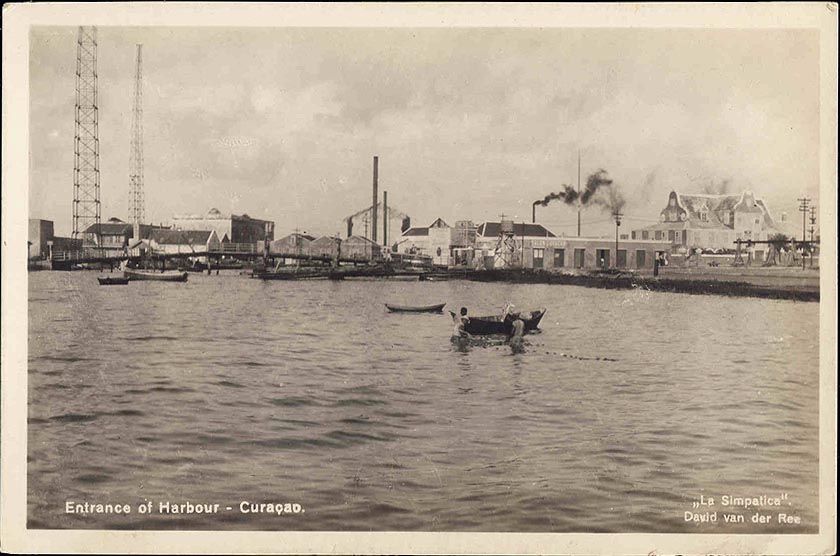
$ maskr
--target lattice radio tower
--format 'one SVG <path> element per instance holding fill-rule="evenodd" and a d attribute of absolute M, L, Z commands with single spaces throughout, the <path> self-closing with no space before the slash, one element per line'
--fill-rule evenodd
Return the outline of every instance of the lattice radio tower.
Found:
<path fill-rule="evenodd" d="M 132 223 L 137 224 L 143 223 L 145 219 L 143 179 L 143 142 L 142 109 L 142 44 L 137 44 L 136 49 L 136 67 L 134 89 L 132 126 L 131 131 L 131 142 L 129 176 L 129 216 Z"/>
<path fill-rule="evenodd" d="M 77 39 L 76 92 L 75 111 L 74 164 L 73 232 L 72 236 L 76 238 L 93 224 L 99 225 L 101 216 L 99 156 L 97 58 L 97 31 L 95 27 L 79 27 Z"/>

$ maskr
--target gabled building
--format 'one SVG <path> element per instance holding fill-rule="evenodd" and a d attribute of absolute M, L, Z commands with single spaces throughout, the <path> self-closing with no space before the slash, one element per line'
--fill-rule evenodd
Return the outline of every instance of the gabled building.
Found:
<path fill-rule="evenodd" d="M 217 251 L 221 249 L 221 243 L 215 231 L 181 230 L 157 229 L 151 231 L 148 238 L 148 246 L 153 253 L 180 254 L 205 253 L 209 251 Z"/>
<path fill-rule="evenodd" d="M 108 221 L 98 224 L 92 224 L 81 233 L 82 239 L 87 246 L 94 246 L 106 251 L 124 251 L 132 239 L 148 239 L 150 233 L 154 230 L 169 230 L 168 226 L 145 224 L 139 224 L 139 238 L 135 237 L 135 226 L 113 216 Z"/>
<path fill-rule="evenodd" d="M 411 227 L 404 231 L 400 240 L 397 244 L 397 252 L 404 254 L 417 254 L 431 257 L 434 265 L 447 266 L 451 263 L 454 234 L 454 229 L 447 224 L 443 219 L 437 218 L 427 227 Z"/>
<path fill-rule="evenodd" d="M 187 215 L 175 215 L 172 220 L 174 229 L 186 230 L 215 231 L 221 242 L 226 243 L 241 243 L 246 244 L 258 243 L 262 244 L 267 239 L 272 242 L 274 238 L 274 222 L 270 221 L 252 218 L 245 214 L 241 215 L 225 215 L 215 208 L 211 208 L 208 212 L 202 215 L 191 214 Z"/>
<path fill-rule="evenodd" d="M 764 241 L 774 234 L 784 232 L 783 227 L 774 220 L 765 202 L 757 197 L 749 190 L 737 195 L 685 194 L 673 191 L 669 195 L 667 203 L 660 213 L 660 223 L 631 231 L 631 239 L 665 241 L 670 243 L 672 252 L 684 252 L 691 248 L 712 249 L 735 249 L 736 240 Z"/>
<path fill-rule="evenodd" d="M 342 241 L 340 238 L 329 236 L 322 236 L 312 241 L 308 246 L 309 254 L 314 257 L 326 257 L 333 259 L 337 257 L 341 248 Z"/>
<path fill-rule="evenodd" d="M 377 260 L 382 257 L 382 247 L 375 242 L 365 237 L 353 235 L 341 242 L 340 247 L 340 257 L 343 259 L 350 259 L 362 261 L 368 261 Z"/>
<path fill-rule="evenodd" d="M 316 239 L 308 234 L 295 232 L 277 240 L 270 242 L 270 254 L 295 254 L 304 255 L 308 254 L 309 245 Z"/>

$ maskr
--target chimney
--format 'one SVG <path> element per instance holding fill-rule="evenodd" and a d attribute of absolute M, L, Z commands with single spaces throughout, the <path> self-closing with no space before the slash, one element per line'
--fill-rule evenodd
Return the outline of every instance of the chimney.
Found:
<path fill-rule="evenodd" d="M 139 221 L 135 220 L 133 224 L 133 229 L 132 227 L 133 235 L 133 240 L 136 241 L 140 239 L 141 239 L 140 234 L 140 225 Z"/>
<path fill-rule="evenodd" d="M 373 181 L 372 204 L 372 233 L 371 238 L 373 242 L 377 242 L 378 210 L 378 156 L 373 156 Z"/>
<path fill-rule="evenodd" d="M 388 212 L 387 191 L 383 191 L 383 243 L 387 248 L 388 242 Z"/>
<path fill-rule="evenodd" d="M 411 222 L 410 217 L 406 216 L 407 217 L 403 218 L 401 228 L 401 232 L 403 233 L 408 230 L 411 226 Z"/>
<path fill-rule="evenodd" d="M 351 237 L 353 229 L 353 220 L 351 216 L 347 221 L 347 238 Z"/>

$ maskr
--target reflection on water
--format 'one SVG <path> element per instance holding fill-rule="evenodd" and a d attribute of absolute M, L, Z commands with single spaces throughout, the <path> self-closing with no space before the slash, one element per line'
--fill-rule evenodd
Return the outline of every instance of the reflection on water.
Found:
<path fill-rule="evenodd" d="M 92 272 L 29 274 L 29 527 L 38 528 L 244 529 L 625 532 L 817 532 L 818 304 L 537 285 L 370 281 L 261 282 L 238 276 L 191 275 L 188 284 L 136 282 L 123 287 L 99 287 Z M 524 309 L 548 307 L 541 334 L 528 335 L 524 353 L 514 354 L 504 345 L 457 350 L 449 341 L 452 325 L 448 315 L 388 314 L 382 303 L 428 304 L 446 301 L 450 310 L 466 305 L 472 314 L 500 311 L 507 300 Z M 776 495 L 785 492 L 802 523 L 792 526 L 685 522 L 685 513 L 697 497 Z M 109 503 L 220 503 L 222 512 L 206 515 L 72 515 L 64 512 L 66 501 Z M 304 511 L 297 514 L 242 514 L 239 502 L 300 503 Z"/>

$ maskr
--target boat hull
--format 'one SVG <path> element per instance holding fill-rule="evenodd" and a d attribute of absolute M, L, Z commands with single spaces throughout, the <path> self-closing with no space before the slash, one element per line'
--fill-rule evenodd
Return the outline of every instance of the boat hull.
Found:
<path fill-rule="evenodd" d="M 476 335 L 511 334 L 513 330 L 513 321 L 509 320 L 504 320 L 498 316 L 487 316 L 483 317 L 469 317 L 464 330 L 471 335 Z M 525 325 L 525 332 L 530 332 L 536 330 L 541 320 L 545 313 L 545 309 L 522 314 L 522 319 Z M 455 313 L 450 312 L 454 317 Z"/>
<path fill-rule="evenodd" d="M 124 270 L 124 277 L 132 281 L 141 281 L 139 280 L 152 281 L 181 282 L 186 282 L 188 278 L 188 272 L 166 273 L 149 272 L 132 270 Z"/>
<path fill-rule="evenodd" d="M 125 277 L 97 277 L 98 281 L 100 285 L 125 285 L 129 283 L 129 279 Z"/>
<path fill-rule="evenodd" d="M 386 302 L 385 306 L 390 312 L 409 313 L 441 313 L 446 303 L 426 306 L 404 306 L 388 304 Z"/>

